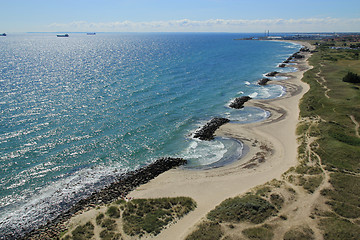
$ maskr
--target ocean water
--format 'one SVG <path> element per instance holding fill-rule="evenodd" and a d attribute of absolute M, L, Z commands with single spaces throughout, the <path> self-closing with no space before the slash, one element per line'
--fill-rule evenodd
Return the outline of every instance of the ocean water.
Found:
<path fill-rule="evenodd" d="M 213 117 L 226 117 L 240 124 L 262 120 L 270 114 L 261 109 L 249 107 L 239 110 L 234 110 L 226 107 L 232 99 L 244 95 L 264 99 L 281 96 L 286 90 L 277 85 L 259 86 L 255 83 L 266 73 L 280 69 L 276 66 L 299 49 L 299 45 L 281 42 L 253 41 L 237 41 L 233 39 L 255 34 L 216 34 L 174 33 L 120 34 L 100 33 L 94 36 L 71 33 L 69 38 L 57 38 L 55 34 L 14 34 L 0 39 L 0 235 L 9 231 L 18 231 L 42 224 L 75 201 L 108 184 L 119 174 L 136 169 L 164 156 L 188 158 L 188 167 L 211 166 L 217 163 L 241 157 L 243 143 L 230 139 L 217 138 L 209 143 L 191 138 L 194 132 Z M 280 71 L 296 71 L 295 66 Z"/>

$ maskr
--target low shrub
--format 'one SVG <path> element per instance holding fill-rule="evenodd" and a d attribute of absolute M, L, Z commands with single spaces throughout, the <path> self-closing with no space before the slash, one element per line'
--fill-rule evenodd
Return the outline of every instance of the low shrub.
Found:
<path fill-rule="evenodd" d="M 75 228 L 76 229 L 72 231 L 73 240 L 80 240 L 91 239 L 94 235 L 94 226 L 91 222 L 87 222 L 85 225 L 81 225 Z"/>
<path fill-rule="evenodd" d="M 110 206 L 107 210 L 106 213 L 109 217 L 114 218 L 119 218 L 120 216 L 120 212 L 118 208 L 119 207 L 114 206 Z"/>
<path fill-rule="evenodd" d="M 107 218 L 106 220 L 105 218 L 102 222 L 101 227 L 105 228 L 110 231 L 111 231 L 115 230 L 116 226 L 116 224 L 115 220 Z"/>
<path fill-rule="evenodd" d="M 191 198 L 185 197 L 178 197 L 176 198 L 170 198 L 148 199 L 137 199 L 133 200 L 125 205 L 125 209 L 123 213 L 123 221 L 124 223 L 123 228 L 125 233 L 132 236 L 139 235 L 147 233 L 155 235 L 159 234 L 164 227 L 177 218 L 180 218 L 186 214 L 196 208 L 196 204 Z"/>
<path fill-rule="evenodd" d="M 223 232 L 219 223 L 211 222 L 202 222 L 197 228 L 197 229 L 188 236 L 187 236 L 186 240 L 217 240 L 221 238 L 223 234 Z"/>
<path fill-rule="evenodd" d="M 304 228 L 299 228 L 291 229 L 284 234 L 284 240 L 313 240 L 314 238 L 314 234 L 311 228 L 306 227 Z"/>
<path fill-rule="evenodd" d="M 247 195 L 243 197 L 237 197 L 228 199 L 224 201 L 208 214 L 207 217 L 211 220 L 216 221 L 235 222 L 248 221 L 254 223 L 261 223 L 269 217 L 278 212 L 277 211 L 276 208 L 266 200 L 258 196 L 254 195 Z"/>
<path fill-rule="evenodd" d="M 242 232 L 243 234 L 250 239 L 261 240 L 270 240 L 273 238 L 274 234 L 272 231 L 271 227 L 267 226 L 257 227 L 245 229 Z"/>
<path fill-rule="evenodd" d="M 105 215 L 103 213 L 99 213 L 101 214 L 97 215 L 96 219 L 96 223 L 97 225 L 101 225 L 103 218 L 104 220 Z"/>

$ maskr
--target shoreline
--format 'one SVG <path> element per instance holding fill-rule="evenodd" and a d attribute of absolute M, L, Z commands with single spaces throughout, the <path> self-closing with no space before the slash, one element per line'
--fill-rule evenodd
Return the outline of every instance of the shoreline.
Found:
<path fill-rule="evenodd" d="M 231 138 L 237 141 L 241 141 L 245 150 L 240 159 L 231 161 L 231 163 L 209 168 L 193 169 L 184 167 L 168 170 L 148 182 L 141 185 L 129 193 L 129 198 L 152 198 L 186 196 L 193 198 L 197 203 L 198 207 L 193 211 L 165 229 L 159 235 L 150 238 L 161 239 L 170 239 L 177 235 L 179 239 L 185 238 L 199 221 L 211 210 L 227 198 L 237 196 L 258 185 L 278 177 L 289 168 L 296 164 L 297 145 L 295 133 L 296 125 L 299 112 L 298 105 L 300 99 L 307 90 L 307 85 L 301 82 L 302 75 L 309 67 L 306 61 L 310 54 L 306 53 L 306 59 L 296 60 L 298 71 L 278 74 L 281 76 L 287 76 L 289 79 L 270 81 L 268 85 L 274 84 L 283 86 L 286 90 L 282 96 L 274 99 L 260 100 L 253 99 L 246 103 L 246 106 L 258 107 L 270 112 L 270 117 L 259 122 L 243 124 L 232 122 L 222 125 L 215 133 L 215 137 L 222 137 Z M 69 224 L 80 223 L 93 216 L 85 212 L 72 214 Z M 276 137 L 280 128 L 283 132 L 283 138 Z M 290 152 L 286 143 L 291 143 L 292 148 Z M 302 45 L 306 43 L 294 42 Z M 294 119 L 294 112 L 297 118 Z"/>
<path fill-rule="evenodd" d="M 303 53 L 305 58 L 295 60 L 298 71 L 280 74 L 289 78 L 285 80 L 272 81 L 268 84 L 277 84 L 286 88 L 285 94 L 279 98 L 264 100 L 252 100 L 246 103 L 247 106 L 259 107 L 270 112 L 270 117 L 260 122 L 246 124 L 230 123 L 223 125 L 215 132 L 216 136 L 233 138 L 241 141 L 249 147 L 248 153 L 239 160 L 220 168 L 196 171 L 189 171 L 185 169 L 172 169 L 160 175 L 156 178 L 132 191 L 129 196 L 133 198 L 151 198 L 185 196 L 193 198 L 197 203 L 198 207 L 176 223 L 163 230 L 160 234 L 151 239 L 170 239 L 177 235 L 179 239 L 183 239 L 192 232 L 195 226 L 209 211 L 213 209 L 225 199 L 243 194 L 252 188 L 278 177 L 297 163 L 297 149 L 298 145 L 295 132 L 298 121 L 299 111 L 299 102 L 301 98 L 308 90 L 309 86 L 301 81 L 303 75 L 310 67 L 307 61 L 311 53 Z M 310 44 L 304 42 L 284 41 L 302 45 L 310 48 Z"/>

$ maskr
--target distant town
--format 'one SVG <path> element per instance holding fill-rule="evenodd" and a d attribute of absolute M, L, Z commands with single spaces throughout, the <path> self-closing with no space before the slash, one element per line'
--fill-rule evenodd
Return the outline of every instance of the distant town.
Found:
<path fill-rule="evenodd" d="M 332 42 L 330 41 L 343 42 L 360 42 L 360 33 L 290 33 L 286 34 L 282 33 L 276 33 L 272 34 L 271 35 L 269 31 L 266 31 L 263 37 L 251 37 L 247 38 L 235 39 L 236 40 L 318 40 L 327 41 Z"/>

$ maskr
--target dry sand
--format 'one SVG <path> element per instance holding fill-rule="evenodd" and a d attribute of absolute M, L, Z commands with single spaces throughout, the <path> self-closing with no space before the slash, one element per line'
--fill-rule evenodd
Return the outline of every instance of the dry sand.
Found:
<path fill-rule="evenodd" d="M 223 167 L 207 170 L 187 170 L 179 168 L 167 171 L 148 183 L 137 188 L 129 196 L 135 198 L 150 198 L 184 196 L 192 197 L 197 203 L 197 208 L 176 223 L 170 226 L 152 239 L 183 239 L 193 230 L 195 226 L 209 211 L 213 209 L 224 200 L 244 193 L 256 186 L 280 177 L 284 172 L 297 163 L 297 145 L 295 131 L 299 116 L 299 100 L 309 88 L 307 84 L 301 82 L 302 74 L 310 68 L 306 61 L 310 54 L 305 52 L 306 58 L 297 60 L 298 72 L 283 74 L 290 78 L 286 80 L 269 82 L 272 84 L 279 84 L 286 87 L 286 94 L 280 98 L 268 100 L 250 100 L 244 106 L 254 106 L 263 108 L 271 112 L 270 118 L 262 122 L 247 124 L 228 123 L 219 128 L 215 135 L 235 138 L 240 140 L 249 146 L 249 152 L 239 160 Z M 309 44 L 301 42 L 300 44 L 311 48 Z"/>

